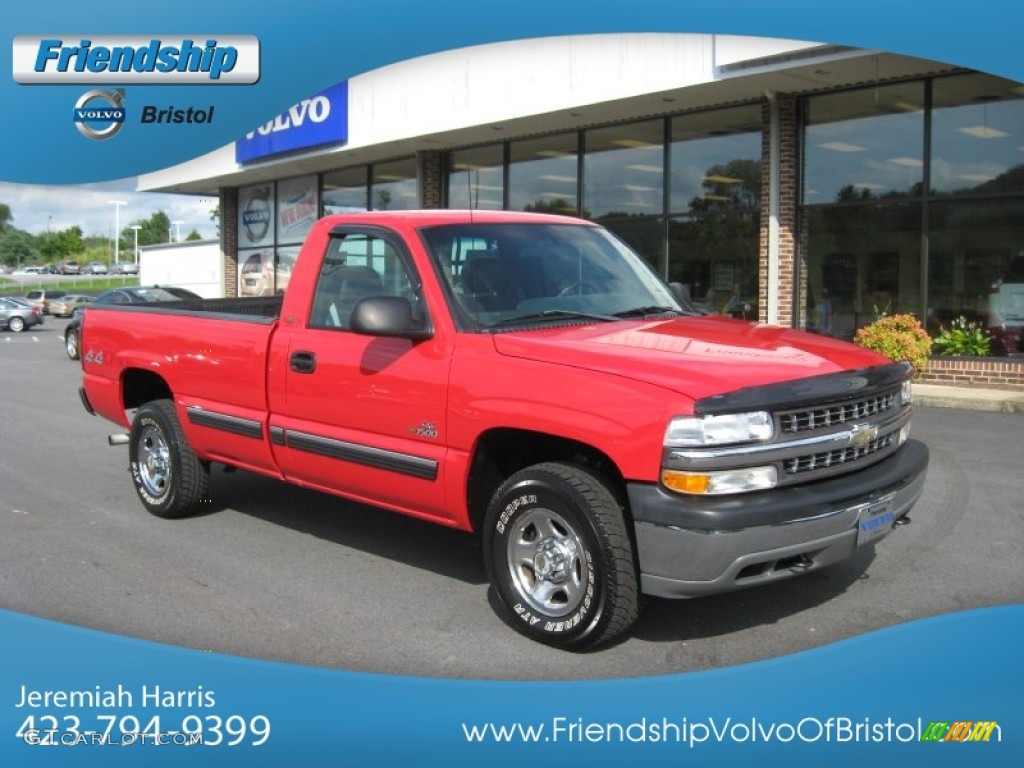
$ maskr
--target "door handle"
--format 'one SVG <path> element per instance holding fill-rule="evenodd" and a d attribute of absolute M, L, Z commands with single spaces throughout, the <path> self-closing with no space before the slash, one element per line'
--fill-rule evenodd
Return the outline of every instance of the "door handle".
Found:
<path fill-rule="evenodd" d="M 292 354 L 290 360 L 290 366 L 291 370 L 297 373 L 310 374 L 314 372 L 316 368 L 316 358 L 314 353 L 310 352 L 300 351 Z"/>

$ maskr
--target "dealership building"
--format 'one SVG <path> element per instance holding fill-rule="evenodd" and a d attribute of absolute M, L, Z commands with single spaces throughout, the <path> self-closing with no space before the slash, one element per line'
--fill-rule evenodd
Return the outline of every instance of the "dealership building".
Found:
<path fill-rule="evenodd" d="M 786 40 L 698 34 L 623 34 L 553 37 L 469 47 L 404 61 L 350 78 L 304 100 L 238 141 L 187 163 L 140 177 L 140 190 L 219 196 L 225 296 L 279 292 L 286 287 L 291 262 L 312 222 L 321 214 L 363 209 L 462 208 L 548 211 L 598 221 L 631 245 L 666 279 L 686 284 L 694 301 L 709 310 L 846 338 L 881 312 L 913 312 L 933 330 L 958 316 L 991 323 L 990 298 L 1024 251 L 1024 84 L 948 64 L 883 52 Z"/>

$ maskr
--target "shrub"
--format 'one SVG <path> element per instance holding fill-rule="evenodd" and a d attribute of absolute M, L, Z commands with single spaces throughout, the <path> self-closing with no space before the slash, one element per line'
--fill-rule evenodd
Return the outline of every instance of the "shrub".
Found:
<path fill-rule="evenodd" d="M 952 321 L 949 329 L 942 328 L 940 333 L 934 340 L 934 344 L 939 354 L 951 356 L 987 356 L 991 351 L 992 338 L 987 331 L 976 322 L 969 321 L 962 315 Z"/>
<path fill-rule="evenodd" d="M 932 340 L 916 317 L 909 314 L 898 314 L 890 316 L 883 316 L 869 325 L 858 330 L 854 339 L 855 343 L 884 355 L 895 361 L 909 361 L 918 375 L 925 368 L 932 346 Z"/>

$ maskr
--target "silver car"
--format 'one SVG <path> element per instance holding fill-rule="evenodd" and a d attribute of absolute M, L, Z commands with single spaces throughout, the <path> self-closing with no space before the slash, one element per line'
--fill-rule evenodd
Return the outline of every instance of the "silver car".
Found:
<path fill-rule="evenodd" d="M 14 298 L 0 298 L 0 327 L 17 333 L 34 326 L 44 324 L 43 313 L 39 307 Z"/>

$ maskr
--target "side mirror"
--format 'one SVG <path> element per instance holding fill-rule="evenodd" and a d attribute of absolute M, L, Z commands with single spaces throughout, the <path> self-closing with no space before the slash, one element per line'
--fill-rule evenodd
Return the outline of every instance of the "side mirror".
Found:
<path fill-rule="evenodd" d="M 360 299 L 354 306 L 350 321 L 350 329 L 354 332 L 366 335 L 403 338 L 418 340 L 432 337 L 433 331 L 421 321 L 414 318 L 412 305 L 406 298 L 393 296 L 377 296 Z"/>

